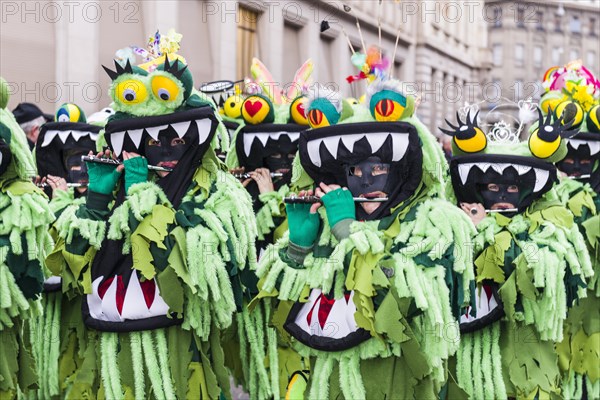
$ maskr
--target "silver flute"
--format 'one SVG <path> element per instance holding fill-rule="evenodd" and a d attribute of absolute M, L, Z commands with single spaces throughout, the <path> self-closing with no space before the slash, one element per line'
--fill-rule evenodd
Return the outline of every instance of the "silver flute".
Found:
<path fill-rule="evenodd" d="M 580 180 L 592 178 L 590 174 L 584 174 L 586 175 L 574 176 L 569 176 L 569 178 L 576 180 Z"/>
<path fill-rule="evenodd" d="M 81 159 L 83 162 L 87 162 L 104 164 L 113 165 L 117 166 L 122 164 L 120 161 L 108 158 L 101 158 L 93 156 L 82 156 Z M 148 170 L 166 172 L 172 172 L 174 169 L 162 167 L 149 165 L 147 165 Z"/>
<path fill-rule="evenodd" d="M 316 196 L 292 196 L 284 198 L 284 203 L 289 204 L 307 204 L 322 203 L 322 199 Z M 354 197 L 353 200 L 357 203 L 370 203 L 368 202 L 376 203 L 380 203 L 387 202 L 389 198 L 370 198 Z"/>
<path fill-rule="evenodd" d="M 235 178 L 240 179 L 246 179 L 251 178 L 250 174 L 248 173 L 237 173 L 233 174 Z M 271 178 L 279 177 L 283 177 L 284 174 L 280 173 L 270 173 Z"/>
<path fill-rule="evenodd" d="M 87 187 L 88 185 L 89 184 L 81 183 L 67 183 L 67 187 L 72 188 Z M 37 186 L 38 187 L 49 187 L 50 185 L 46 182 L 42 183 L 38 183 Z"/>

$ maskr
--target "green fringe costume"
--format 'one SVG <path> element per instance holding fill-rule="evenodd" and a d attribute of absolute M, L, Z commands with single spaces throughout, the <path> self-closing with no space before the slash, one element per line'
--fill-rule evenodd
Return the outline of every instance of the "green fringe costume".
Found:
<path fill-rule="evenodd" d="M 370 398 L 437 398 L 448 379 L 446 364 L 448 359 L 458 348 L 458 318 L 461 308 L 470 303 L 470 292 L 473 286 L 472 253 L 468 249 L 473 227 L 464 214 L 444 199 L 444 158 L 433 137 L 416 117 L 411 117 L 413 109 L 411 105 L 401 120 L 417 128 L 423 158 L 422 179 L 414 193 L 391 210 L 391 215 L 379 220 L 351 223 L 349 236 L 339 241 L 333 235 L 324 209 L 320 208 L 321 229 L 317 241 L 301 264 L 288 255 L 289 239 L 287 235 L 267 250 L 258 267 L 260 293 L 253 303 L 257 307 L 267 304 L 273 310 L 271 322 L 300 355 L 310 358 L 311 369 L 306 398 L 324 399 L 331 398 L 361 399 Z M 369 338 L 345 350 L 325 351 L 300 343 L 285 330 L 284 326 L 294 304 L 307 302 L 314 288 L 330 294 L 337 300 L 352 291 L 356 312 L 353 317 L 357 326 L 368 332 Z M 325 104 L 322 109 L 329 122 L 338 118 L 350 127 L 352 123 L 368 121 L 378 125 L 367 109 L 340 101 L 334 109 L 341 114 L 331 115 L 333 108 Z M 297 158 L 295 162 L 296 185 L 305 188 L 314 185 Z M 322 95 L 311 102 L 318 106 L 337 96 L 323 90 Z M 304 132 L 308 136 L 320 129 Z"/>
<path fill-rule="evenodd" d="M 48 232 L 49 225 L 55 217 L 48 206 L 48 200 L 44 193 L 32 183 L 31 177 L 35 175 L 35 165 L 27 143 L 25 135 L 11 113 L 6 108 L 8 100 L 8 88 L 4 80 L 0 78 L 0 90 L 2 101 L 0 105 L 0 136 L 4 142 L 9 145 L 11 160 L 6 170 L 0 177 L 0 333 L 2 337 L 2 349 L 0 353 L 0 397 L 10 399 L 32 394 L 38 386 L 38 379 L 43 380 L 44 374 L 36 364 L 40 354 L 39 346 L 46 346 L 52 342 L 52 332 L 36 332 L 27 322 L 41 317 L 42 306 L 40 298 L 45 275 L 44 262 L 46 254 L 52 247 L 52 241 Z"/>
<path fill-rule="evenodd" d="M 564 397 L 569 399 L 600 398 L 600 366 L 598 362 L 600 358 L 600 286 L 597 281 L 600 270 L 600 165 L 598 150 L 600 146 L 600 85 L 591 72 L 577 62 L 572 62 L 564 68 L 552 68 L 546 73 L 544 85 L 548 90 L 539 102 L 544 112 L 561 112 L 563 117 L 579 129 L 579 133 L 567 142 L 569 152 L 567 156 L 572 164 L 561 163 L 557 166 L 566 176 L 561 181 L 556 190 L 560 201 L 575 216 L 575 222 L 586 241 L 587 248 L 590 254 L 594 276 L 588 281 L 586 297 L 578 300 L 569 311 L 564 328 L 564 338 L 557 348 L 559 356 L 559 366 L 563 379 L 562 389 Z M 583 167 L 581 163 L 584 158 L 590 163 L 587 170 L 578 172 L 582 174 L 589 174 L 588 178 L 582 176 L 568 177 L 575 172 L 570 170 L 576 163 Z"/>
<path fill-rule="evenodd" d="M 506 165 L 513 165 L 523 179 L 532 176 L 536 186 L 540 185 L 543 195 L 535 197 L 532 190 L 520 185 L 520 192 L 531 201 L 518 206 L 519 210 L 512 218 L 499 213 L 489 214 L 478 224 L 474 244 L 474 263 L 478 288 L 491 282 L 499 287 L 498 294 L 504 310 L 504 318 L 462 336 L 456 363 L 458 382 L 470 397 L 476 399 L 513 398 L 540 399 L 561 398 L 561 373 L 559 369 L 559 358 L 555 346 L 564 339 L 563 325 L 575 301 L 586 297 L 586 281 L 594 274 L 586 245 L 572 214 L 562 205 L 553 186 L 557 173 L 550 164 L 563 158 L 566 153 L 565 141 L 559 138 L 560 122 L 554 123 L 550 130 L 540 117 L 540 123 L 532 131 L 529 143 L 495 143 L 488 141 L 477 125 L 477 116 L 471 121 L 469 115 L 465 124 L 461 120 L 453 133 L 453 151 L 455 156 L 451 162 L 454 189 L 460 202 L 479 203 L 459 195 L 460 190 L 465 191 L 465 184 L 488 182 L 476 177 L 476 167 L 471 167 L 462 178 L 457 172 L 471 161 L 468 157 L 480 157 L 476 160 L 490 170 L 503 167 L 500 178 L 491 178 L 492 182 L 508 184 L 508 181 L 493 181 L 505 177 Z M 560 146 L 553 152 L 547 152 L 548 141 L 538 132 L 554 132 Z M 477 155 L 464 155 L 476 145 L 480 149 L 469 152 Z M 477 132 L 478 136 L 466 137 L 470 130 Z"/>
<path fill-rule="evenodd" d="M 204 155 L 179 206 L 175 209 L 161 187 L 151 180 L 131 185 L 123 202 L 104 211 L 75 204 L 65 208 L 55 226 L 58 236 L 56 247 L 47 259 L 48 268 L 62 277 L 63 291 L 73 302 L 85 301 L 93 293 L 92 270 L 95 258 L 107 240 L 120 241 L 122 254 L 132 254 L 132 272 L 140 277 L 140 283 L 153 279 L 168 310 L 168 318 L 181 318 L 181 325 L 150 329 L 134 329 L 122 332 L 93 330 L 83 326 L 80 311 L 62 316 L 61 346 L 59 358 L 60 380 L 65 398 L 109 398 L 204 399 L 229 398 L 229 373 L 226 368 L 222 336 L 236 319 L 242 320 L 246 283 L 252 276 L 256 261 L 255 239 L 256 229 L 249 196 L 216 156 L 213 148 L 228 146 L 227 132 L 209 99 L 194 90 L 189 71 L 180 64 L 166 62 L 149 76 L 170 80 L 177 86 L 175 103 L 162 105 L 159 98 L 148 100 L 148 104 L 129 106 L 118 96 L 119 83 L 132 79 L 148 85 L 147 93 L 151 93 L 147 74 L 136 67 L 118 66 L 110 89 L 114 102 L 112 106 L 117 112 L 106 126 L 107 133 L 113 119 L 161 116 L 167 118 L 173 113 L 183 113 L 209 107 L 218 122 L 217 133 Z M 260 333 L 253 324 L 241 324 L 240 351 L 251 352 L 264 360 L 264 350 L 254 345 Z M 252 397 L 270 397 L 269 387 L 254 388 L 262 393 L 250 392 Z M 265 370 L 247 371 L 250 379 Z M 112 136 L 108 143 L 115 149 L 115 140 Z"/>

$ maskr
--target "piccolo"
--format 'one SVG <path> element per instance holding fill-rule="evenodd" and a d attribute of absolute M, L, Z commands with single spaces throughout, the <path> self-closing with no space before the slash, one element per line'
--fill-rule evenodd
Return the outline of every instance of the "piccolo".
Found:
<path fill-rule="evenodd" d="M 321 203 L 322 199 L 316 196 L 292 196 L 284 198 L 284 203 L 289 204 L 308 204 Z M 380 203 L 387 202 L 389 198 L 372 198 L 354 197 L 353 200 L 357 203 L 369 203 L 367 202 L 376 203 Z"/>
<path fill-rule="evenodd" d="M 93 156 L 82 156 L 81 159 L 83 162 L 87 162 L 104 164 L 113 165 L 117 166 L 122 164 L 120 161 L 112 159 L 106 158 L 101 158 Z M 147 165 L 148 170 L 166 172 L 172 172 L 174 169 L 162 167 L 149 165 Z"/>
<path fill-rule="evenodd" d="M 488 209 L 485 210 L 486 213 L 512 213 L 520 211 L 516 208 L 511 208 L 509 209 L 500 209 L 496 210 Z M 478 212 L 477 208 L 472 208 L 470 211 L 472 215 L 476 215 Z"/>
<path fill-rule="evenodd" d="M 246 179 L 251 178 L 250 174 L 248 173 L 237 173 L 233 174 L 235 178 L 240 179 Z M 281 173 L 270 173 L 271 178 L 279 177 L 283 177 L 283 174 Z"/>
<path fill-rule="evenodd" d="M 79 183 L 67 183 L 67 187 L 72 188 L 87 187 L 88 185 L 89 184 Z M 45 182 L 46 183 L 39 183 L 38 182 L 37 187 L 42 187 L 42 188 L 51 186 L 49 184 Z"/>
<path fill-rule="evenodd" d="M 584 174 L 586 175 L 573 176 L 569 176 L 569 178 L 576 180 L 590 179 L 591 177 L 591 175 L 589 174 Z"/>

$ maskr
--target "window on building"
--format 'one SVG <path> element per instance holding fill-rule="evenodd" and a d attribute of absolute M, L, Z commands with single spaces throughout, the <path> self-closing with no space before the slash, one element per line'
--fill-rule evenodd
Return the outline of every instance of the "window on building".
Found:
<path fill-rule="evenodd" d="M 537 11 L 536 14 L 536 28 L 539 30 L 544 30 L 544 13 L 541 11 Z"/>
<path fill-rule="evenodd" d="M 562 52 L 563 52 L 562 48 L 553 48 L 552 51 L 552 63 L 555 65 L 559 65 L 561 64 Z"/>
<path fill-rule="evenodd" d="M 494 44 L 492 48 L 493 50 L 493 62 L 495 66 L 500 66 L 502 65 L 503 55 L 503 51 L 502 44 Z"/>
<path fill-rule="evenodd" d="M 581 21 L 579 17 L 580 16 L 572 16 L 570 23 L 570 29 L 571 33 L 576 34 L 581 34 Z"/>
<path fill-rule="evenodd" d="M 555 28 L 554 28 L 556 32 L 561 32 L 562 30 L 562 18 L 561 16 L 557 14 L 554 18 L 554 24 Z"/>
<path fill-rule="evenodd" d="M 525 27 L 525 10 L 523 7 L 519 6 L 517 12 L 517 26 L 520 27 Z"/>
<path fill-rule="evenodd" d="M 518 66 L 523 66 L 524 64 L 524 60 L 525 46 L 522 44 L 516 44 L 515 49 L 515 65 Z"/>
<path fill-rule="evenodd" d="M 534 64 L 535 67 L 542 67 L 543 61 L 543 47 L 538 45 L 536 45 L 533 50 L 533 54 Z"/>
<path fill-rule="evenodd" d="M 597 27 L 598 29 L 597 23 L 597 19 L 595 18 L 590 18 L 590 22 L 589 31 L 591 36 L 597 36 Z"/>
<path fill-rule="evenodd" d="M 300 28 L 294 25 L 285 22 L 284 27 L 284 34 L 283 41 L 286 47 L 286 55 L 283 59 L 283 73 L 281 85 L 284 86 L 293 81 L 295 71 L 302 65 L 301 55 Z"/>
<path fill-rule="evenodd" d="M 588 51 L 586 57 L 586 65 L 596 65 L 596 53 L 593 51 Z"/>
<path fill-rule="evenodd" d="M 579 50 L 575 49 L 571 49 L 569 53 L 569 59 L 570 61 L 577 60 L 581 57 L 580 56 Z"/>
<path fill-rule="evenodd" d="M 502 8 L 501 8 L 497 6 L 494 8 L 493 15 L 493 26 L 496 27 L 502 27 Z"/>
<path fill-rule="evenodd" d="M 238 7 L 237 44 L 237 76 L 242 77 L 247 76 L 250 69 L 253 57 L 261 57 L 258 51 L 257 38 L 257 27 L 258 13 L 243 7 Z"/>

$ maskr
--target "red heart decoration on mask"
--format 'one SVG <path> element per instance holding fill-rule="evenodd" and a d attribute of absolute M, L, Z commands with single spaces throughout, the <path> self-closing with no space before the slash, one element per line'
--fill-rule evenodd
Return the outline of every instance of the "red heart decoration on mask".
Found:
<path fill-rule="evenodd" d="M 254 102 L 249 100 L 244 103 L 244 107 L 247 113 L 252 117 L 253 117 L 262 109 L 263 105 L 260 101 L 254 101 Z"/>
<path fill-rule="evenodd" d="M 302 117 L 306 118 L 304 102 L 300 102 L 296 107 L 298 112 L 299 112 Z"/>

